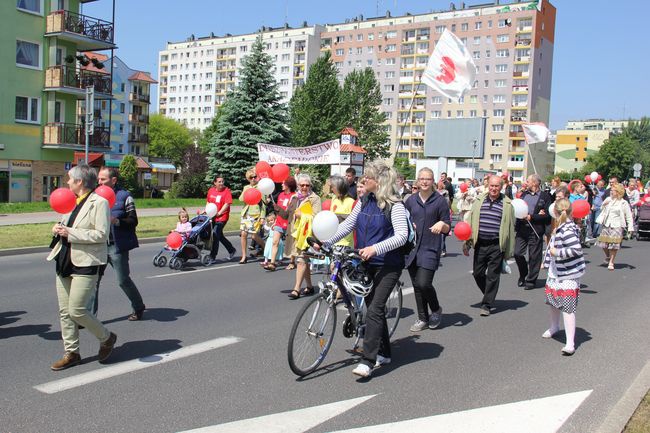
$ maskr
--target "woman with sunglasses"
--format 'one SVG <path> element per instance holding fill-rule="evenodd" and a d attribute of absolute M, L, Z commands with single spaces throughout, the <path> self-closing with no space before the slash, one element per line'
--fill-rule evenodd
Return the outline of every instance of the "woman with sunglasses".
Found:
<path fill-rule="evenodd" d="M 331 246 L 355 230 L 357 247 L 361 256 L 367 263 L 368 274 L 373 282 L 372 289 L 365 299 L 367 310 L 362 360 L 352 373 L 365 379 L 371 375 L 372 369 L 391 362 L 391 350 L 385 314 L 385 306 L 391 292 L 397 283 L 405 264 L 405 257 L 400 248 L 407 242 L 408 230 L 405 208 L 397 192 L 396 183 L 397 173 L 383 162 L 372 162 L 366 166 L 363 181 L 365 194 L 356 204 L 350 215 L 342 222 L 334 236 L 323 243 L 327 246 Z M 319 250 L 318 246 L 314 244 L 314 249 Z"/>
<path fill-rule="evenodd" d="M 247 249 L 248 234 L 250 233 L 253 240 L 264 250 L 264 242 L 258 234 L 259 228 L 263 225 L 266 214 L 266 205 L 262 199 L 258 204 L 252 205 L 245 205 L 241 212 L 240 227 L 240 234 L 242 257 L 239 263 L 244 265 L 247 261 L 247 257 L 246 253 Z M 239 198 L 243 203 L 245 193 L 248 189 L 255 188 L 258 182 L 258 177 L 254 169 L 249 169 L 246 173 L 246 178 L 249 182 L 249 185 L 245 185 Z"/>

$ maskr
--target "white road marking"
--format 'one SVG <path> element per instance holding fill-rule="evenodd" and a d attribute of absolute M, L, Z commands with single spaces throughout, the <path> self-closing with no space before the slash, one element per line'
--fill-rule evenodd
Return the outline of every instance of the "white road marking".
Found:
<path fill-rule="evenodd" d="M 232 264 L 224 266 L 216 267 L 208 267 L 203 269 L 199 269 L 190 271 L 179 271 L 172 273 L 158 275 L 150 276 L 146 277 L 147 279 L 160 278 L 171 276 L 188 275 L 186 274 L 195 273 L 216 270 L 224 269 L 233 267 L 242 266 L 239 264 Z"/>
<path fill-rule="evenodd" d="M 592 390 L 578 392 L 476 409 L 379 425 L 342 430 L 334 433 L 353 432 L 391 433 L 417 431 L 438 431 L 448 433 L 480 432 L 485 433 L 518 433 L 522 432 L 533 433 L 547 433 L 556 432 L 591 393 Z"/>
<path fill-rule="evenodd" d="M 217 425 L 190 430 L 181 433 L 222 433 L 251 432 L 262 431 L 266 433 L 295 432 L 305 432 L 328 420 L 341 414 L 374 397 L 376 395 L 370 395 L 363 397 L 317 406 L 284 412 Z"/>
<path fill-rule="evenodd" d="M 215 339 L 181 348 L 171 352 L 158 354 L 128 361 L 84 373 L 39 385 L 34 386 L 35 389 L 47 394 L 52 394 L 67 390 L 92 383 L 109 378 L 187 357 L 226 346 L 243 341 L 242 338 L 230 336 Z"/>

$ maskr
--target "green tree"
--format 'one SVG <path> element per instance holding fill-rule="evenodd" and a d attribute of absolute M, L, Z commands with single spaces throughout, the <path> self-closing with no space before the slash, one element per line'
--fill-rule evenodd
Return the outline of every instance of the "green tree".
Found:
<path fill-rule="evenodd" d="M 137 164 L 136 159 L 133 155 L 129 154 L 124 156 L 119 166 L 120 180 L 121 185 L 135 195 L 139 188 L 137 181 Z"/>
<path fill-rule="evenodd" d="M 258 158 L 257 143 L 269 143 L 280 145 L 288 143 L 289 133 L 287 129 L 287 113 L 285 105 L 281 103 L 281 98 L 272 71 L 275 66 L 271 56 L 265 53 L 260 35 L 253 45 L 251 53 L 243 59 L 239 85 L 227 98 L 221 107 L 209 145 L 208 170 L 206 179 L 209 183 L 216 174 L 223 175 L 233 191 L 235 195 L 239 194 L 245 182 L 245 171 L 254 165 Z"/>
<path fill-rule="evenodd" d="M 209 184 L 205 182 L 205 178 L 208 167 L 207 160 L 207 155 L 198 147 L 192 146 L 186 150 L 184 155 L 180 173 L 177 180 L 173 183 L 170 192 L 170 198 L 196 198 L 205 197 Z"/>
<path fill-rule="evenodd" d="M 624 134 L 613 136 L 606 140 L 597 153 L 592 156 L 587 158 L 587 162 L 580 173 L 588 173 L 595 171 L 603 175 L 603 177 L 610 176 L 616 176 L 621 180 L 631 174 L 633 164 L 638 161 L 638 156 L 639 144 L 628 136 Z"/>
<path fill-rule="evenodd" d="M 403 175 L 405 179 L 411 179 L 411 180 L 416 178 L 416 168 L 414 165 L 410 165 L 409 158 L 396 157 L 394 160 L 394 167 L 398 172 Z"/>
<path fill-rule="evenodd" d="M 186 127 L 172 119 L 167 118 L 160 114 L 154 114 L 150 116 L 149 133 L 150 142 L 149 147 L 149 155 L 157 157 L 166 158 L 170 160 L 177 166 L 181 164 L 184 152 L 188 148 L 193 145 L 192 135 Z"/>
<path fill-rule="evenodd" d="M 382 93 L 374 72 L 370 67 L 363 70 L 355 70 L 346 76 L 344 83 L 342 99 L 345 112 L 345 122 L 359 133 L 361 146 L 367 151 L 367 158 L 371 161 L 378 158 L 388 158 L 390 154 L 389 136 L 383 124 L 386 119 L 386 114 L 380 111 L 382 100 Z"/>
<path fill-rule="evenodd" d="M 627 125 L 623 130 L 623 134 L 638 142 L 641 148 L 646 152 L 650 152 L 650 117 L 643 117 L 638 121 L 634 121 L 630 120 Z"/>

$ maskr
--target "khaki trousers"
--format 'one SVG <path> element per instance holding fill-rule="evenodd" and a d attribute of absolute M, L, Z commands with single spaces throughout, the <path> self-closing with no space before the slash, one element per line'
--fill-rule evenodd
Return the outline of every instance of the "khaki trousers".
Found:
<path fill-rule="evenodd" d="M 109 338 L 110 334 L 107 328 L 93 315 L 86 308 L 89 299 L 94 293 L 98 275 L 73 275 L 69 277 L 56 276 L 56 283 L 59 308 L 61 332 L 65 350 L 67 352 L 79 352 L 79 332 L 78 325 L 83 326 L 101 342 L 105 342 Z"/>

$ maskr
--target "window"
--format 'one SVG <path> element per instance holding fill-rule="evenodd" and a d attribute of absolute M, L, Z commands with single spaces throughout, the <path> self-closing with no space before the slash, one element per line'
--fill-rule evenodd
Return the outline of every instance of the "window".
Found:
<path fill-rule="evenodd" d="M 367 66 L 372 66 L 373 62 L 373 60 L 372 59 L 368 59 L 367 62 Z"/>
<path fill-rule="evenodd" d="M 397 36 L 397 32 L 395 31 L 387 31 L 386 34 L 386 38 L 390 39 L 398 37 Z"/>
<path fill-rule="evenodd" d="M 435 110 L 437 111 L 432 111 L 431 116 L 433 118 L 440 118 L 441 116 L 441 111 Z"/>
<path fill-rule="evenodd" d="M 282 66 L 281 69 L 281 73 L 289 73 L 290 71 L 290 67 L 288 66 Z"/>
<path fill-rule="evenodd" d="M 357 34 L 357 41 L 363 41 L 363 34 Z"/>
<path fill-rule="evenodd" d="M 496 57 L 499 58 L 504 58 L 509 56 L 509 50 L 507 49 L 500 49 L 496 51 Z"/>
<path fill-rule="evenodd" d="M 497 109 L 493 110 L 493 117 L 505 117 L 505 110 L 503 109 Z"/>
<path fill-rule="evenodd" d="M 361 60 L 357 60 L 355 63 L 355 67 L 358 68 L 362 67 L 361 66 Z"/>
<path fill-rule="evenodd" d="M 18 40 L 16 42 L 16 64 L 18 66 L 36 69 L 41 69 L 41 44 Z"/>
<path fill-rule="evenodd" d="M 351 46 L 348 50 L 348 54 L 351 54 L 349 55 L 353 54 L 353 49 Z"/>
<path fill-rule="evenodd" d="M 433 96 L 432 99 L 432 104 L 442 104 L 442 97 L 440 96 Z"/>
<path fill-rule="evenodd" d="M 439 25 L 435 27 L 435 33 L 440 34 L 442 34 L 444 31 L 446 27 L 443 25 Z"/>
<path fill-rule="evenodd" d="M 27 12 L 34 13 L 39 15 L 43 15 L 43 0 L 16 0 L 17 7 L 16 5 L 17 9 Z"/>
<path fill-rule="evenodd" d="M 39 117 L 40 109 L 40 99 L 28 97 L 16 96 L 15 103 L 15 121 L 23 123 L 40 123 L 40 115 Z"/>
<path fill-rule="evenodd" d="M 468 31 L 468 23 L 462 23 L 461 26 L 461 31 Z"/>
<path fill-rule="evenodd" d="M 289 82 L 289 80 L 287 79 L 281 79 L 280 81 L 280 85 L 283 86 L 288 86 Z"/>
<path fill-rule="evenodd" d="M 290 54 L 286 53 L 287 54 L 282 54 L 281 60 L 283 61 L 287 61 L 290 60 Z"/>
<path fill-rule="evenodd" d="M 464 113 L 463 110 L 457 110 L 456 115 L 457 118 L 460 118 L 464 117 Z"/>
<path fill-rule="evenodd" d="M 495 132 L 503 132 L 504 130 L 504 125 L 502 124 L 493 124 L 492 127 L 492 131 Z"/>
<path fill-rule="evenodd" d="M 499 20 L 498 21 L 498 26 L 499 28 L 503 28 L 506 27 L 508 19 L 501 19 Z"/>
<path fill-rule="evenodd" d="M 496 72 L 507 72 L 507 64 L 497 64 L 496 67 Z"/>
<path fill-rule="evenodd" d="M 335 55 L 339 56 L 343 56 L 344 54 L 344 50 L 342 49 L 337 49 L 336 48 Z"/>
<path fill-rule="evenodd" d="M 244 45 L 245 46 L 240 46 L 239 49 L 240 53 L 241 51 L 242 53 L 247 52 L 247 49 L 248 47 Z"/>
<path fill-rule="evenodd" d="M 120 103 L 120 113 L 125 113 L 125 105 L 124 103 Z"/>
<path fill-rule="evenodd" d="M 497 42 L 500 43 L 504 43 L 509 41 L 509 35 L 507 34 L 502 34 L 497 36 Z"/>
<path fill-rule="evenodd" d="M 394 99 L 392 98 L 384 98 L 383 101 L 384 105 L 390 106 L 393 105 Z"/>
<path fill-rule="evenodd" d="M 395 76 L 395 71 L 386 71 L 385 74 L 385 78 L 394 78 Z"/>
<path fill-rule="evenodd" d="M 55 101 L 54 104 L 54 122 L 59 123 L 63 122 L 62 121 L 62 115 L 61 117 L 62 111 L 62 102 L 60 101 Z"/>
<path fill-rule="evenodd" d="M 386 52 L 395 52 L 396 50 L 396 44 L 390 44 L 386 46 Z"/>
<path fill-rule="evenodd" d="M 343 62 L 335 62 L 335 67 L 337 67 L 339 69 L 343 67 Z"/>
<path fill-rule="evenodd" d="M 395 84 L 388 84 L 384 85 L 384 91 L 387 92 L 391 92 L 395 90 L 394 85 Z"/>
<path fill-rule="evenodd" d="M 475 36 L 477 37 L 474 37 L 473 41 L 474 45 L 478 45 L 480 44 L 480 40 L 481 40 L 480 36 Z"/>
<path fill-rule="evenodd" d="M 478 98 L 477 95 L 470 95 L 470 103 L 476 104 L 478 102 Z"/>
<path fill-rule="evenodd" d="M 480 30 L 482 27 L 482 22 L 480 21 L 476 22 L 475 23 L 475 30 Z"/>
<path fill-rule="evenodd" d="M 505 103 L 506 101 L 505 95 L 494 95 L 493 98 L 493 103 Z"/>
<path fill-rule="evenodd" d="M 367 46 L 367 52 L 370 54 L 374 53 L 374 48 L 373 46 L 369 46 L 368 48 Z"/>
<path fill-rule="evenodd" d="M 485 55 L 486 58 L 490 58 L 491 56 L 491 52 L 490 50 L 486 50 Z"/>
<path fill-rule="evenodd" d="M 363 53 L 363 49 L 362 47 L 358 47 L 357 50 L 357 54 L 359 54 L 359 55 Z"/>
<path fill-rule="evenodd" d="M 500 154 L 490 154 L 490 159 L 494 162 L 501 162 L 502 160 L 502 155 Z"/>
<path fill-rule="evenodd" d="M 477 116 L 477 111 L 475 110 L 470 110 L 470 112 L 469 117 L 472 118 L 476 118 Z"/>
<path fill-rule="evenodd" d="M 473 51 L 472 56 L 473 59 L 480 59 L 480 51 Z"/>
<path fill-rule="evenodd" d="M 288 41 L 284 41 L 282 45 L 283 48 L 290 48 L 291 46 L 292 41 L 290 40 Z"/>
<path fill-rule="evenodd" d="M 495 80 L 495 87 L 499 88 L 506 87 L 507 80 L 503 79 L 497 79 L 499 80 Z"/>
<path fill-rule="evenodd" d="M 395 65 L 396 63 L 396 59 L 394 58 L 387 58 L 386 61 L 386 65 Z"/>
<path fill-rule="evenodd" d="M 503 139 L 492 139 L 491 142 L 491 146 L 494 147 L 502 147 L 503 145 Z"/>
<path fill-rule="evenodd" d="M 374 39 L 374 33 L 370 33 L 369 35 L 368 33 L 368 37 L 367 35 L 369 41 L 373 41 Z"/>

